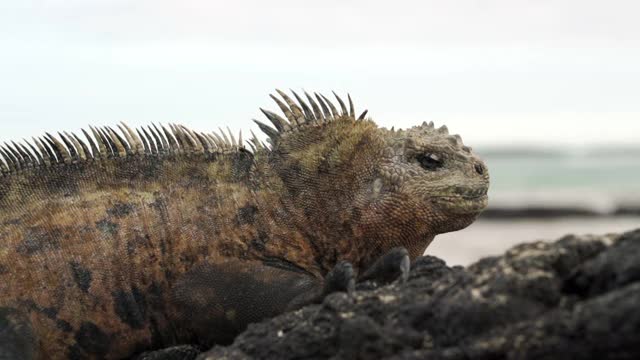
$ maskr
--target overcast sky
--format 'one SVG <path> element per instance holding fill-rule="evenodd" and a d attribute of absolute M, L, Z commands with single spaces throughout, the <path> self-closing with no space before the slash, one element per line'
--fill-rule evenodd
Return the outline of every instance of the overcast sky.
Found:
<path fill-rule="evenodd" d="M 258 106 L 274 108 L 267 95 L 274 87 L 351 93 L 359 109 L 368 108 L 372 117 L 383 126 L 409 127 L 426 120 L 448 125 L 471 145 L 524 144 L 640 143 L 640 1 L 544 1 L 487 0 L 443 1 L 315 1 L 74 0 L 0 1 L 0 140 L 28 137 L 48 131 L 76 130 L 89 124 L 104 125 L 125 121 L 132 125 L 178 122 L 206 132 L 227 124 L 233 129 L 256 129 L 250 119 L 260 117 Z"/>

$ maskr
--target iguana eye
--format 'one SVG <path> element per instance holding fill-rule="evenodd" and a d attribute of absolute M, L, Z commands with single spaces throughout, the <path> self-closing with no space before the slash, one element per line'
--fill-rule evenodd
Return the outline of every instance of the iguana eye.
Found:
<path fill-rule="evenodd" d="M 423 169 L 432 171 L 442 167 L 443 165 L 443 160 L 438 155 L 431 153 L 424 153 L 426 154 L 421 154 L 416 157 L 416 159 L 420 165 Z"/>

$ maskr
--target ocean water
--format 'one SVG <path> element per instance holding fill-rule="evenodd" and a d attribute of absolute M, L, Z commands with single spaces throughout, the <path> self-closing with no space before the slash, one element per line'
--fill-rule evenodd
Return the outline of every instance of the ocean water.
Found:
<path fill-rule="evenodd" d="M 640 209 L 640 148 L 628 147 L 583 149 L 529 149 L 507 148 L 480 151 L 491 172 L 490 209 L 524 209 L 532 207 L 547 209 L 562 208 L 578 208 L 595 212 L 602 216 L 542 218 L 525 217 L 506 219 L 495 218 L 485 219 L 481 218 L 465 230 L 439 235 L 427 250 L 427 254 L 441 257 L 451 265 L 467 265 L 485 256 L 498 255 L 518 243 L 542 240 L 551 241 L 568 234 L 598 234 L 629 231 L 640 227 L 640 216 L 612 216 L 619 208 Z"/>
<path fill-rule="evenodd" d="M 510 149 L 492 150 L 483 155 L 491 174 L 490 207 L 523 207 L 531 205 L 548 207 L 563 206 L 579 206 L 606 213 L 617 207 L 640 205 L 640 148 L 599 149 L 525 150 Z"/>

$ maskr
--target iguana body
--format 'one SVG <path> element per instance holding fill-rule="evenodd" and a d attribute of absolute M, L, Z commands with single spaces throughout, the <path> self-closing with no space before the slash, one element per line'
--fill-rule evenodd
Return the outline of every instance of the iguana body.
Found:
<path fill-rule="evenodd" d="M 95 129 L 85 142 L 70 134 L 34 140 L 34 145 L 6 145 L 2 150 L 0 186 L 0 356 L 40 359 L 123 358 L 148 349 L 187 342 L 208 345 L 229 340 L 247 324 L 277 314 L 326 287 L 322 279 L 342 260 L 363 271 L 394 247 L 405 246 L 412 258 L 422 254 L 436 234 L 467 227 L 487 204 L 488 175 L 482 162 L 456 138 L 428 124 L 405 131 L 380 130 L 371 120 L 356 119 L 352 108 L 339 111 L 323 96 L 296 104 L 281 92 L 286 104 L 276 99 L 287 119 L 265 110 L 276 129 L 258 123 L 269 137 L 270 147 L 252 138 L 251 151 L 225 134 L 198 134 L 185 128 L 130 130 Z"/>

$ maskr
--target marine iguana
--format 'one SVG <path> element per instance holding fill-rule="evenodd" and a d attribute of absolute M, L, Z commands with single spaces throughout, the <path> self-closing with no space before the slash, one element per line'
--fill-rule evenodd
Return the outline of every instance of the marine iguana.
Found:
<path fill-rule="evenodd" d="M 461 229 L 472 223 L 487 204 L 489 177 L 485 164 L 456 136 L 430 122 L 405 130 L 381 129 L 364 113 L 357 118 L 350 96 L 347 104 L 336 95 L 340 110 L 323 95 L 290 96 L 278 90 L 280 97 L 271 96 L 285 116 L 261 109 L 274 127 L 255 121 L 268 138 L 265 144 L 254 135 L 248 142 L 224 132 L 207 134 L 179 126 L 132 129 L 123 124 L 119 132 L 110 127 L 83 130 L 86 140 L 67 132 L 35 138 L 30 142 L 5 144 L 0 151 L 0 358 L 39 359 L 124 358 L 145 350 L 183 343 L 211 344 L 228 342 L 250 323 L 311 303 L 334 291 L 352 291 L 354 279 L 389 281 L 408 272 L 409 260 L 421 255 L 437 234 Z"/>

